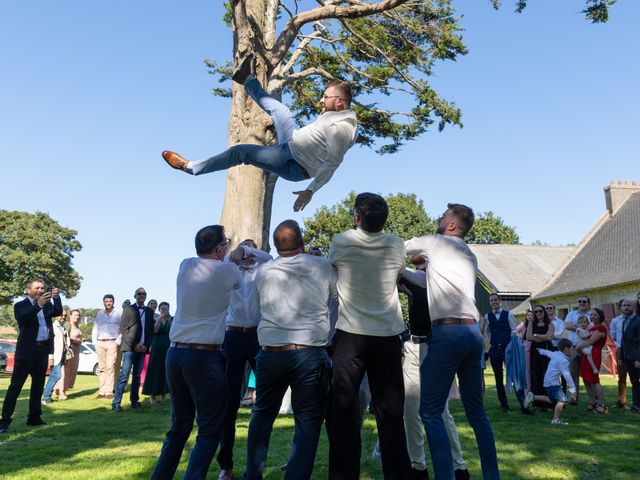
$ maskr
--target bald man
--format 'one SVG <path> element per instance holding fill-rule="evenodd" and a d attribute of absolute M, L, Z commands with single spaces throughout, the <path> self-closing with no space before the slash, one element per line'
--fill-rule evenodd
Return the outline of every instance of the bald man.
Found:
<path fill-rule="evenodd" d="M 330 328 L 328 302 L 329 297 L 337 298 L 336 286 L 337 274 L 328 259 L 306 254 L 301 231 L 296 221 L 286 219 L 274 231 L 274 241 L 279 257 L 258 269 L 255 282 L 261 318 L 258 328 L 258 340 L 261 347 L 256 359 L 256 399 L 249 428 L 247 448 L 247 468 L 243 476 L 245 480 L 261 479 L 266 463 L 270 435 L 284 395 L 289 386 L 292 391 L 292 403 L 295 426 L 293 440 L 284 479 L 302 480 L 310 478 L 313 470 L 320 431 L 324 418 L 329 393 L 330 365 L 326 347 Z"/>

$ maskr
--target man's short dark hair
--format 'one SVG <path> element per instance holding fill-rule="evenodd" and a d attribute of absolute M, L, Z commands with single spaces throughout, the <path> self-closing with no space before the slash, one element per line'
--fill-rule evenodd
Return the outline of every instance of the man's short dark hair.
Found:
<path fill-rule="evenodd" d="M 469 232 L 473 225 L 475 220 L 475 217 L 472 209 L 462 204 L 449 203 L 447 206 L 449 211 L 453 214 L 456 219 L 459 227 L 462 231 L 465 236 Z"/>
<path fill-rule="evenodd" d="M 558 341 L 557 347 L 558 351 L 564 351 L 567 347 L 571 347 L 574 345 L 573 344 L 570 339 L 565 338 L 563 338 Z"/>
<path fill-rule="evenodd" d="M 354 209 L 360 218 L 360 226 L 365 232 L 376 233 L 382 231 L 387 220 L 389 211 L 388 204 L 382 196 L 373 193 L 365 192 L 356 196 Z"/>
<path fill-rule="evenodd" d="M 495 292 L 494 292 L 489 295 L 489 299 L 491 299 L 491 297 L 497 297 L 498 299 L 498 300 L 502 301 L 502 300 L 499 294 Z"/>
<path fill-rule="evenodd" d="M 340 94 L 344 101 L 345 100 L 348 105 L 350 105 L 352 100 L 352 92 L 350 84 L 348 82 L 340 80 L 335 80 L 330 82 L 325 85 L 325 90 L 331 87 L 335 88 Z"/>
<path fill-rule="evenodd" d="M 195 247 L 197 255 L 209 254 L 213 252 L 217 246 L 224 242 L 225 235 L 224 234 L 224 227 L 220 225 L 211 225 L 204 227 L 198 231 L 195 237 Z"/>
<path fill-rule="evenodd" d="M 274 245 L 279 252 L 289 252 L 298 249 L 303 243 L 303 235 L 298 223 L 295 220 L 289 219 L 280 223 L 273 232 Z"/>
<path fill-rule="evenodd" d="M 105 294 L 103 297 L 103 301 L 107 299 L 112 299 L 110 300 L 115 301 L 114 295 L 110 294 Z"/>

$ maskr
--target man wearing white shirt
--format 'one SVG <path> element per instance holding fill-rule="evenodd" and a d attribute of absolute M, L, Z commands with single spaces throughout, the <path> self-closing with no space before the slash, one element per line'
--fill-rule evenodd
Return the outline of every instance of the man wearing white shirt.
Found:
<path fill-rule="evenodd" d="M 568 333 L 568 339 L 572 342 L 575 347 L 580 340 L 577 336 L 576 331 L 578 318 L 582 316 L 586 316 L 591 324 L 590 315 L 590 298 L 586 296 L 582 296 L 577 299 L 578 309 L 568 313 L 564 321 L 564 326 Z M 579 400 L 580 366 L 580 354 L 574 348 L 573 355 L 569 363 L 569 369 L 576 388 L 576 394 L 575 399 L 572 399 L 572 403 L 577 404 Z"/>
<path fill-rule="evenodd" d="M 227 402 L 227 388 L 225 376 L 225 361 L 221 351 L 225 330 L 225 321 L 232 291 L 240 287 L 240 276 L 237 265 L 223 261 L 230 241 L 226 238 L 223 226 L 213 225 L 203 228 L 196 234 L 195 243 L 197 257 L 184 259 L 180 266 L 177 278 L 177 310 L 170 331 L 171 345 L 167 352 L 166 369 L 172 404 L 172 425 L 166 436 L 152 479 L 172 479 L 179 463 L 184 446 L 192 431 L 194 419 L 197 418 L 198 433 L 184 477 L 204 479 L 220 441 Z"/>
<path fill-rule="evenodd" d="M 297 182 L 314 177 L 313 181 L 303 190 L 294 192 L 298 197 L 294 204 L 294 211 L 302 210 L 309 202 L 316 191 L 329 181 L 340 164 L 349 148 L 354 145 L 357 137 L 357 118 L 355 112 L 350 108 L 352 97 L 350 84 L 343 81 L 333 81 L 327 84 L 321 101 L 322 111 L 318 119 L 300 129 L 288 108 L 266 93 L 259 81 L 251 74 L 253 55 L 249 54 L 233 76 L 233 80 L 243 85 L 248 95 L 266 112 L 270 115 L 276 131 L 277 145 L 267 146 L 244 144 L 235 145 L 214 157 L 198 162 L 190 162 L 174 152 L 164 151 L 161 155 L 171 167 L 196 175 L 218 171 L 242 164 L 252 165 L 271 172 L 287 180 Z"/>
<path fill-rule="evenodd" d="M 626 364 L 622 356 L 622 350 L 621 346 L 622 338 L 622 332 L 623 322 L 625 317 L 621 314 L 610 321 L 610 335 L 612 339 L 616 344 L 616 365 L 618 377 L 618 399 L 616 403 L 613 407 L 622 409 L 626 408 L 627 386 L 627 373 Z M 619 307 L 621 306 L 625 299 L 619 301 Z"/>
<path fill-rule="evenodd" d="M 439 219 L 437 234 L 412 239 L 406 242 L 407 254 L 423 256 L 428 262 L 427 277 L 427 290 L 430 316 L 432 320 L 432 335 L 429 345 L 429 352 L 421 368 L 421 415 L 425 426 L 435 474 L 437 480 L 449 480 L 455 477 L 450 446 L 442 416 L 451 385 L 456 372 L 460 383 L 461 398 L 467 418 L 474 431 L 480 455 L 483 478 L 487 480 L 496 480 L 500 478 L 493 432 L 483 404 L 480 358 L 483 352 L 482 337 L 477 323 L 479 316 L 475 303 L 475 285 L 478 268 L 476 258 L 463 239 L 474 224 L 474 214 L 470 208 L 459 204 L 448 204 L 448 208 Z"/>
<path fill-rule="evenodd" d="M 338 271 L 339 315 L 333 340 L 332 406 L 329 463 L 329 479 L 358 479 L 360 471 L 361 441 L 361 414 L 359 404 L 359 389 L 366 371 L 373 401 L 380 443 L 384 478 L 403 480 L 411 478 L 411 463 L 408 455 L 403 417 L 404 409 L 404 391 L 402 367 L 402 342 L 400 335 L 405 329 L 397 291 L 397 282 L 405 268 L 405 252 L 403 239 L 382 231 L 388 216 L 388 205 L 381 196 L 370 193 L 361 193 L 355 198 L 354 221 L 357 228 L 335 236 L 329 252 L 329 259 Z"/>
<path fill-rule="evenodd" d="M 261 479 L 266 463 L 270 435 L 286 389 L 291 386 L 294 421 L 294 437 L 284 479 L 307 480 L 312 474 L 320 432 L 325 415 L 329 392 L 330 362 L 326 348 L 329 332 L 328 298 L 336 296 L 336 273 L 328 259 L 305 254 L 301 229 L 294 220 L 286 220 L 277 226 L 273 235 L 279 257 L 258 269 L 255 282 L 261 317 L 258 329 L 258 337 L 261 348 L 256 360 L 256 399 L 248 432 L 247 451 L 247 468 L 242 479 L 249 480 Z"/>
<path fill-rule="evenodd" d="M 223 346 L 223 352 L 226 362 L 226 375 L 228 387 L 228 402 L 220 445 L 220 451 L 217 458 L 221 470 L 218 480 L 233 480 L 233 448 L 235 441 L 235 426 L 240 400 L 246 362 L 250 363 L 255 372 L 255 361 L 259 348 L 257 333 L 257 327 L 260 320 L 260 312 L 257 299 L 255 295 L 255 279 L 259 266 L 272 259 L 270 254 L 259 249 L 253 240 L 246 238 L 229 256 L 229 260 L 237 264 L 240 272 L 240 288 L 232 292 L 226 319 L 226 329 Z"/>
<path fill-rule="evenodd" d="M 114 308 L 114 296 L 111 294 L 106 294 L 103 298 L 104 309 L 96 315 L 92 332 L 92 340 L 95 347 L 98 359 L 99 375 L 99 391 L 96 398 L 103 398 L 112 399 L 115 385 L 115 373 L 117 366 L 117 362 L 119 355 L 119 347 L 118 342 L 120 322 L 122 311 Z"/>

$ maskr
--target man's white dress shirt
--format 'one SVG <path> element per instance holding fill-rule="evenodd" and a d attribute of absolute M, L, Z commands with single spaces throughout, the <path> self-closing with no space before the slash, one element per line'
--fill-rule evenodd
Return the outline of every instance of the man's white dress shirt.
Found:
<path fill-rule="evenodd" d="M 171 342 L 213 344 L 222 344 L 225 333 L 225 321 L 232 291 L 241 287 L 240 274 L 237 266 L 233 263 L 210 259 L 195 257 L 183 260 L 180 266 L 177 278 L 177 309 L 170 331 L 170 338 Z"/>
<path fill-rule="evenodd" d="M 414 238 L 406 242 L 407 256 L 420 255 L 427 258 L 428 264 L 426 273 L 427 291 L 430 315 L 433 320 L 448 318 L 462 318 L 479 320 L 479 313 L 475 304 L 475 285 L 478 268 L 476 258 L 462 238 L 438 234 Z"/>
<path fill-rule="evenodd" d="M 327 345 L 330 327 L 329 318 L 328 299 L 336 296 L 336 271 L 327 259 L 302 253 L 291 257 L 280 257 L 263 265 L 258 271 L 255 282 L 261 317 L 258 327 L 258 339 L 261 346 L 280 346 L 292 344 L 322 346 Z"/>
<path fill-rule="evenodd" d="M 394 235 L 382 232 L 368 233 L 361 229 L 355 229 L 335 236 L 328 257 L 332 264 L 337 268 L 338 276 L 337 288 L 339 300 L 339 313 L 336 329 L 355 334 L 377 336 L 391 336 L 401 334 L 406 328 L 404 323 L 398 296 L 397 281 L 405 268 L 405 251 L 403 239 Z"/>

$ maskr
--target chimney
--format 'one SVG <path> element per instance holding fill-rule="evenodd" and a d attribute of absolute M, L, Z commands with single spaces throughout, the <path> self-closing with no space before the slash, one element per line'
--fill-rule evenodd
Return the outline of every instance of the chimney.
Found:
<path fill-rule="evenodd" d="M 619 208 L 623 205 L 632 194 L 640 191 L 640 187 L 635 180 L 630 183 L 627 179 L 624 183 L 619 179 L 617 183 L 612 179 L 610 185 L 604 187 L 605 198 L 606 202 L 606 208 L 610 214 L 615 214 Z"/>

